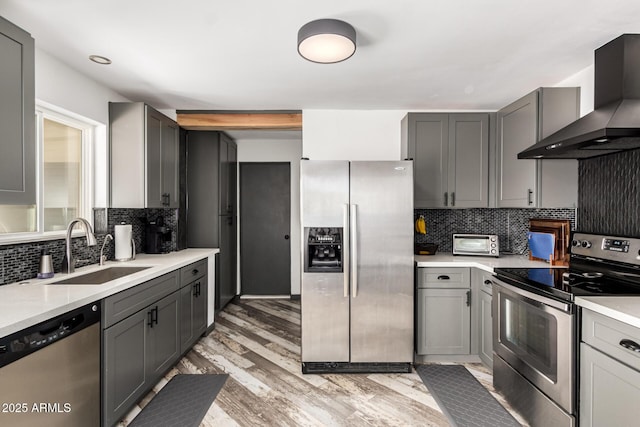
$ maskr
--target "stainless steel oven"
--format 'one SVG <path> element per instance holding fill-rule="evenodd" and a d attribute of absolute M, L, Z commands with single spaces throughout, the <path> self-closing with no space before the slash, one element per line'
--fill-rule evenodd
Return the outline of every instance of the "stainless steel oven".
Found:
<path fill-rule="evenodd" d="M 640 239 L 574 232 L 572 237 L 570 268 L 496 268 L 493 290 L 494 335 L 494 386 L 505 398 L 532 426 L 574 426 L 578 421 L 579 407 L 577 377 L 579 353 L 577 325 L 579 312 L 574 302 L 575 296 L 640 296 Z"/>
<path fill-rule="evenodd" d="M 575 426 L 575 414 L 576 330 L 575 306 L 571 303 L 564 302 L 528 291 L 494 278 L 493 283 L 493 303 L 494 323 L 493 327 L 494 347 L 494 387 L 508 397 L 509 402 L 534 425 Z"/>

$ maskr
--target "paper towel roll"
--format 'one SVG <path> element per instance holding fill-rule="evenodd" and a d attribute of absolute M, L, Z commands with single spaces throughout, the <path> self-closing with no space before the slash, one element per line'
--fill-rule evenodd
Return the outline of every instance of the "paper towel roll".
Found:
<path fill-rule="evenodd" d="M 132 226 L 129 224 L 125 225 L 114 225 L 115 255 L 115 260 L 121 261 L 128 260 L 132 258 Z"/>

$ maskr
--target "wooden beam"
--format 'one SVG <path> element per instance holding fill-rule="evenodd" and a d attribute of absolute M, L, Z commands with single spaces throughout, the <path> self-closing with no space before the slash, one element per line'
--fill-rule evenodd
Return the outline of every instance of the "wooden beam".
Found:
<path fill-rule="evenodd" d="M 257 130 L 261 129 L 266 130 L 302 130 L 302 113 L 177 113 L 177 121 L 180 127 L 189 130 Z"/>

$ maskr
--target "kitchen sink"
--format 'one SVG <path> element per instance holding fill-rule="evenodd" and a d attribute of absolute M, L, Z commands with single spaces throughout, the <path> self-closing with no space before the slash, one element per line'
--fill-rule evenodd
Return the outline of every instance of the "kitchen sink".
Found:
<path fill-rule="evenodd" d="M 109 267 L 108 268 L 77 276 L 50 283 L 52 285 L 72 284 L 95 285 L 103 284 L 110 281 L 130 275 L 149 268 L 140 266 L 136 267 L 126 267 Z"/>

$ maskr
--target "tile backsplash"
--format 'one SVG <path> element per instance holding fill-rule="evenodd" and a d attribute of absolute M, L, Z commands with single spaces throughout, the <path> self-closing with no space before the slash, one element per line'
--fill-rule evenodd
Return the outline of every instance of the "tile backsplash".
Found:
<path fill-rule="evenodd" d="M 534 218 L 570 219 L 572 230 L 576 228 L 576 209 L 500 209 L 478 208 L 476 209 L 414 209 L 414 221 L 420 215 L 424 216 L 426 224 L 427 235 L 415 234 L 415 243 L 435 243 L 439 245 L 438 253 L 452 252 L 452 234 L 460 233 L 495 234 L 499 236 L 500 249 L 501 253 L 525 254 L 529 252 L 527 245 L 528 219 Z"/>
<path fill-rule="evenodd" d="M 77 261 L 77 267 L 98 263 L 100 250 L 107 233 L 114 234 L 114 225 L 123 223 L 132 224 L 132 231 L 137 253 L 143 253 L 145 228 L 147 221 L 154 220 L 161 214 L 164 218 L 165 224 L 171 231 L 171 240 L 166 241 L 163 245 L 163 251 L 168 252 L 177 250 L 177 239 L 178 209 L 121 209 L 103 208 L 94 210 L 94 226 L 97 245 L 92 247 L 87 247 L 84 236 L 72 239 L 74 257 Z M 17 282 L 34 278 L 37 274 L 41 251 L 46 250 L 51 254 L 55 272 L 60 272 L 65 250 L 65 239 L 52 240 L 4 245 L 0 246 L 0 285 Z M 109 259 L 113 259 L 115 252 L 114 244 L 112 240 L 106 244 L 105 251 Z"/>
<path fill-rule="evenodd" d="M 640 149 L 587 159 L 580 160 L 578 170 L 578 201 L 580 221 L 579 227 L 581 231 L 599 234 L 628 237 L 640 237 L 640 216 L 638 212 L 640 205 Z"/>

